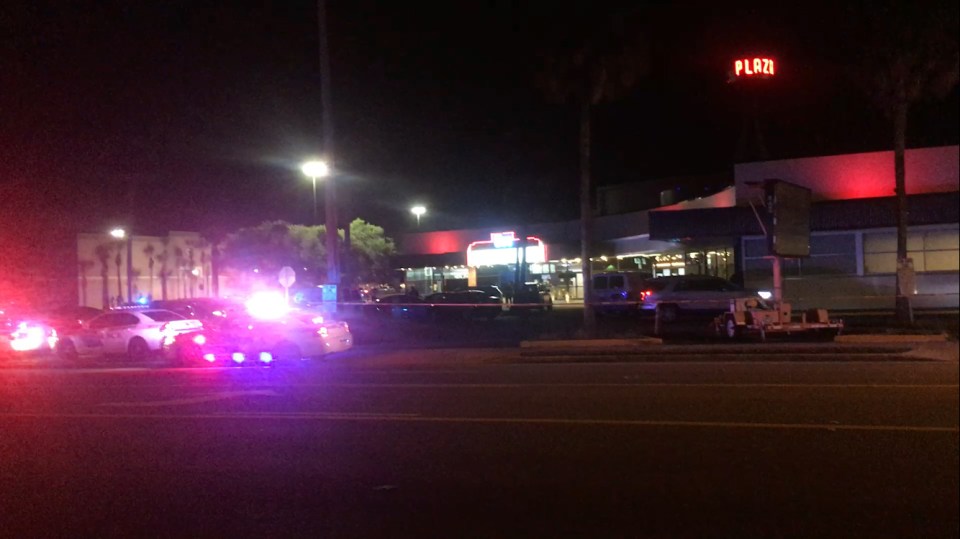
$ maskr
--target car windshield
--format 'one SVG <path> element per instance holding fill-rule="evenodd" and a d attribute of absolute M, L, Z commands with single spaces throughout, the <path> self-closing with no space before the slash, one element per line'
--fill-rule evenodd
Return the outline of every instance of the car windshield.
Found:
<path fill-rule="evenodd" d="M 171 311 L 146 311 L 141 314 L 155 321 L 160 322 L 166 322 L 185 319 L 185 317 Z"/>

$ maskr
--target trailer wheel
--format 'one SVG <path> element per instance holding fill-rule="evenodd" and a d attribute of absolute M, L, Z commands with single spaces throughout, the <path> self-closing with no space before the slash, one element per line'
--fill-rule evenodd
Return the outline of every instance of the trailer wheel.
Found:
<path fill-rule="evenodd" d="M 737 324 L 734 318 L 727 316 L 724 327 L 724 334 L 728 339 L 733 340 L 738 340 L 742 338 L 743 334 L 743 327 Z"/>

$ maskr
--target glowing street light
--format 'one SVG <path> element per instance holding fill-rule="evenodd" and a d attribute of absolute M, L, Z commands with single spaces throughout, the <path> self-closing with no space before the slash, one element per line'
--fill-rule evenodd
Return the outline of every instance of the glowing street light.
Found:
<path fill-rule="evenodd" d="M 118 239 L 124 239 L 126 235 L 126 231 L 122 228 L 114 228 L 109 232 L 112 237 Z"/>
<path fill-rule="evenodd" d="M 317 178 L 322 178 L 328 176 L 330 172 L 329 167 L 325 161 L 319 160 L 311 160 L 302 164 L 301 169 L 303 174 L 312 179 L 313 193 L 313 221 L 315 225 L 317 221 L 317 193 L 316 186 Z"/>
<path fill-rule="evenodd" d="M 418 229 L 420 225 L 421 216 L 426 213 L 426 208 L 422 205 L 414 205 L 410 211 L 416 216 L 417 224 Z"/>

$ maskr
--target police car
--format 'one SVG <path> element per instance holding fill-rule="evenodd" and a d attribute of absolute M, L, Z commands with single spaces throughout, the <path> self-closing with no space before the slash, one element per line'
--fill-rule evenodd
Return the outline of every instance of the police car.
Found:
<path fill-rule="evenodd" d="M 195 331 L 203 327 L 199 320 L 188 319 L 171 311 L 159 309 L 122 309 L 110 311 L 95 317 L 83 323 L 79 329 L 61 334 L 56 347 L 60 357 L 67 360 L 74 360 L 79 358 L 112 355 L 124 355 L 133 360 L 142 360 L 157 352 L 161 351 L 164 340 L 186 332 Z"/>
<path fill-rule="evenodd" d="M 246 303 L 246 312 L 209 320 L 202 330 L 182 333 L 164 340 L 164 355 L 172 364 L 184 366 L 234 366 L 295 364 L 301 360 L 349 350 L 353 345 L 353 337 L 346 322 L 334 320 L 319 314 L 289 308 L 282 295 L 267 292 L 254 294 Z"/>

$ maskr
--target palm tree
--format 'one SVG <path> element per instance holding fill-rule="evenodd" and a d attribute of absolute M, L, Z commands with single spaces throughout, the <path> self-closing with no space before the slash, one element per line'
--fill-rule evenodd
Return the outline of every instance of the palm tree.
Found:
<path fill-rule="evenodd" d="M 81 290 L 80 297 L 80 303 L 82 307 L 88 305 L 88 292 L 87 287 L 88 283 L 87 274 L 88 270 L 94 266 L 94 262 L 89 260 L 78 260 L 78 266 L 80 273 L 80 286 Z"/>
<path fill-rule="evenodd" d="M 897 253 L 898 269 L 905 264 L 908 256 L 907 243 L 908 212 L 905 179 L 905 153 L 908 119 L 911 106 L 924 99 L 943 98 L 954 88 L 960 78 L 960 61 L 958 57 L 958 15 L 956 2 L 907 2 L 895 0 L 873 1 L 857 5 L 852 21 L 862 21 L 857 42 L 861 43 L 859 76 L 876 104 L 893 122 L 895 189 L 897 200 Z M 901 289 L 903 275 L 898 270 L 896 286 L 896 310 L 898 320 L 903 323 L 913 323 L 913 317 L 910 299 L 911 291 Z"/>
<path fill-rule="evenodd" d="M 154 267 L 155 263 L 154 256 L 156 250 L 152 243 L 148 243 L 146 247 L 144 247 L 143 252 L 146 257 L 148 262 L 149 282 L 149 289 L 148 296 L 152 298 L 153 294 L 154 272 Z"/>
<path fill-rule="evenodd" d="M 170 274 L 167 268 L 167 261 L 169 256 L 166 250 L 164 250 L 154 256 L 154 257 L 160 264 L 160 270 L 158 274 L 161 286 L 161 297 L 163 300 L 167 300 L 168 292 L 167 279 Z"/>
<path fill-rule="evenodd" d="M 184 279 L 183 278 L 183 266 L 184 262 L 183 251 L 181 247 L 174 247 L 174 259 L 178 285 L 178 292 L 180 299 L 186 296 Z"/>
<path fill-rule="evenodd" d="M 108 245 L 100 244 L 95 247 L 95 254 L 101 265 L 101 272 L 100 274 L 102 286 L 102 307 L 107 308 L 110 304 L 108 283 L 109 267 L 110 249 Z"/>
<path fill-rule="evenodd" d="M 118 306 L 123 303 L 122 283 L 121 270 L 122 257 L 121 256 L 121 250 L 118 246 L 117 251 L 115 258 L 115 263 L 117 271 L 117 276 L 118 280 L 117 287 L 118 292 L 117 299 L 117 304 Z"/>
<path fill-rule="evenodd" d="M 539 75 L 539 84 L 549 100 L 562 103 L 573 102 L 579 111 L 580 197 L 580 214 L 581 266 L 584 289 L 584 331 L 589 337 L 595 333 L 595 314 L 592 304 L 592 272 L 590 259 L 592 235 L 592 192 L 591 179 L 592 109 L 596 105 L 623 97 L 632 89 L 637 79 L 647 69 L 647 58 L 644 43 L 638 40 L 639 32 L 634 28 L 627 29 L 627 21 L 633 19 L 632 15 L 622 15 L 586 31 L 576 31 L 546 55 L 542 71 Z"/>

